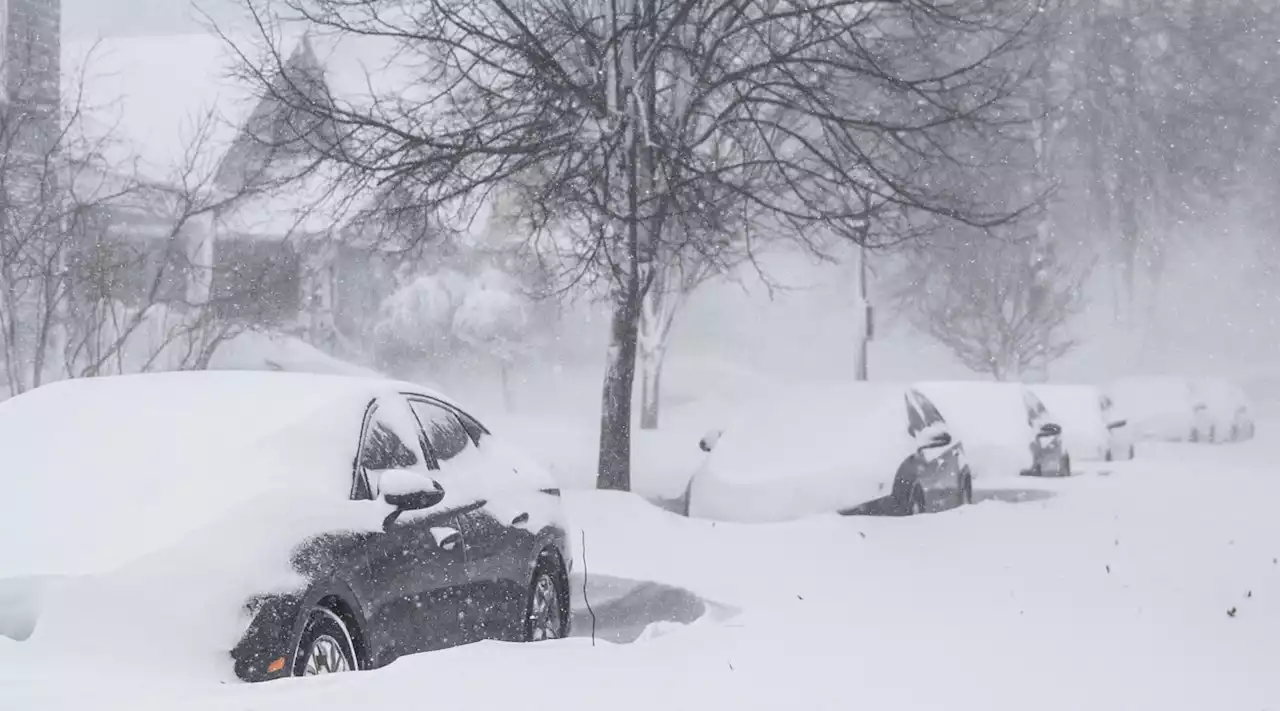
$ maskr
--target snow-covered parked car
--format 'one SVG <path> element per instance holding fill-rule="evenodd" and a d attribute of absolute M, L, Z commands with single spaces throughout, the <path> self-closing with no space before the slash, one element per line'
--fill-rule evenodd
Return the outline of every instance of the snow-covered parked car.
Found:
<path fill-rule="evenodd" d="M 563 637 L 568 633 L 570 556 L 558 490 L 548 477 L 448 398 L 407 383 L 342 376 L 287 373 L 197 372 L 95 378 L 49 384 L 0 404 L 0 443 L 7 471 L 0 506 L 0 631 L 22 643 L 30 653 L 125 656 L 137 652 L 139 665 L 161 672 L 234 675 L 250 681 L 380 667 L 403 655 L 488 639 L 521 641 Z"/>
<path fill-rule="evenodd" d="M 1070 456 L 1062 443 L 1063 426 L 1024 384 L 986 381 L 937 381 L 917 383 L 917 387 L 938 406 L 955 434 L 964 444 L 975 478 L 1030 476 L 1070 476 Z"/>
<path fill-rule="evenodd" d="M 1124 412 L 1134 437 L 1139 440 L 1208 442 L 1216 435 L 1206 402 L 1195 391 L 1187 379 L 1174 376 L 1135 376 L 1118 380 L 1106 391 L 1120 411 Z"/>
<path fill-rule="evenodd" d="M 1252 439 L 1255 431 L 1255 424 L 1249 400 L 1241 387 L 1235 383 L 1223 378 L 1206 378 L 1193 381 L 1192 387 L 1199 401 L 1204 403 L 1207 415 L 1211 423 L 1208 442 L 1234 442 Z"/>
<path fill-rule="evenodd" d="M 953 438 L 942 415 L 928 398 L 916 389 L 900 385 L 861 383 L 837 383 L 822 387 L 805 386 L 752 404 L 736 421 L 700 441 L 700 447 L 710 452 L 690 482 L 686 502 L 689 516 L 737 522 L 764 522 L 794 519 L 823 512 L 917 514 L 972 502 L 972 480 L 961 443 Z"/>
<path fill-rule="evenodd" d="M 1133 459 L 1135 448 L 1128 424 L 1108 396 L 1095 386 L 1071 384 L 1037 384 L 1030 387 L 1063 426 L 1065 445 L 1071 457 L 1078 461 L 1097 460 L 1111 461 Z"/>

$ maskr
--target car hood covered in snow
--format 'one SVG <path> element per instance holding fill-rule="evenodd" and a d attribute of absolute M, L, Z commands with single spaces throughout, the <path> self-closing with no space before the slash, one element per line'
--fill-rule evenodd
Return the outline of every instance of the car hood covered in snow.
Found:
<path fill-rule="evenodd" d="M 819 387 L 807 386 L 748 405 L 738 420 L 728 425 L 690 487 L 690 515 L 701 517 L 746 522 L 784 520 L 850 508 L 889 495 L 899 466 L 915 452 L 915 444 L 907 433 L 906 386 L 862 383 L 835 383 Z"/>
<path fill-rule="evenodd" d="M 228 372 L 224 373 L 175 373 L 76 380 L 44 386 L 0 404 L 0 445 L 8 470 L 0 511 L 0 578 L 49 574 L 79 574 L 107 570 L 162 547 L 243 506 L 284 493 L 299 499 L 312 496 L 337 502 L 348 499 L 361 418 L 368 402 L 377 394 L 402 389 L 398 383 L 336 376 Z"/>

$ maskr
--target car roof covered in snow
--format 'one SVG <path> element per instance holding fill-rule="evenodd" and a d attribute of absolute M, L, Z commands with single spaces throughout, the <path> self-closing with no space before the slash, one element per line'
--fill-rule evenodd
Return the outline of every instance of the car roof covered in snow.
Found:
<path fill-rule="evenodd" d="M 715 445 L 711 458 L 717 473 L 746 481 L 785 479 L 834 469 L 848 473 L 859 469 L 878 477 L 889 467 L 887 477 L 891 479 L 898 466 L 913 449 L 907 430 L 906 394 L 910 388 L 904 384 L 835 382 L 828 384 L 789 388 L 784 394 L 765 397 L 745 407 L 742 415 L 727 427 Z"/>
<path fill-rule="evenodd" d="M 1090 436 L 1106 438 L 1106 424 L 1101 407 L 1102 392 L 1096 386 L 1073 384 L 1036 384 L 1030 387 L 1039 396 L 1058 423 L 1062 425 L 1067 433 L 1068 439 L 1078 431 Z"/>
<path fill-rule="evenodd" d="M 1025 385 L 1018 383 L 979 381 L 932 381 L 916 383 L 916 387 L 935 404 L 951 429 L 965 442 L 999 444 L 1023 447 L 1030 438 L 1025 397 L 1028 391 Z"/>
<path fill-rule="evenodd" d="M 1069 407 L 1079 409 L 1101 412 L 1102 391 L 1097 386 L 1081 384 L 1042 384 L 1038 383 L 1030 386 L 1031 390 L 1041 399 L 1050 410 Z"/>
<path fill-rule="evenodd" d="M 1189 381 L 1183 377 L 1152 375 L 1150 376 L 1130 376 L 1115 381 L 1108 390 L 1108 394 L 1128 412 L 1137 413 L 1159 412 L 1173 410 L 1190 410 L 1197 397 Z"/>
<path fill-rule="evenodd" d="M 0 447 L 6 464 L 5 495 L 0 498 L 0 540 L 23 542 L 0 547 L 0 577 L 39 572 L 78 572 L 136 554 L 148 541 L 170 539 L 232 509 L 240 502 L 281 490 L 342 498 L 348 497 L 364 410 L 374 397 L 405 391 L 433 394 L 410 383 L 334 375 L 235 371 L 166 373 L 81 379 L 47 384 L 0 404 Z"/>

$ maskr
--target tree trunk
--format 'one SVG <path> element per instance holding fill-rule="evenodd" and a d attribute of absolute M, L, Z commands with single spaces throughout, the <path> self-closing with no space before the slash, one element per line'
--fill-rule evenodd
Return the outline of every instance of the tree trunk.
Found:
<path fill-rule="evenodd" d="M 505 359 L 500 359 L 499 363 L 500 377 L 500 384 L 503 404 L 505 411 L 509 414 L 513 412 L 513 399 L 510 384 L 510 363 Z"/>
<path fill-rule="evenodd" d="M 659 427 L 661 384 L 662 369 L 665 356 L 665 346 L 656 349 L 644 348 L 639 349 L 642 391 L 641 416 L 640 426 L 642 430 L 654 430 Z"/>
<path fill-rule="evenodd" d="M 630 469 L 632 392 L 634 384 L 639 326 L 639 281 L 637 270 L 632 268 L 625 284 L 615 289 L 608 356 L 602 394 L 601 426 L 597 489 L 630 491 L 631 485 Z"/>

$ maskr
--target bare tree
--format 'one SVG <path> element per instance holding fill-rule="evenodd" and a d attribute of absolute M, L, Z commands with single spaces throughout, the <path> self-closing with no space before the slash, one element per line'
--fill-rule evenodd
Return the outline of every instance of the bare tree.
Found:
<path fill-rule="evenodd" d="M 983 225 L 1007 216 L 919 178 L 939 163 L 963 171 L 963 161 L 947 152 L 944 136 L 988 125 L 1021 77 L 1014 58 L 1041 5 L 1011 0 L 910 0 L 894 3 L 841 0 L 535 0 L 517 3 L 500 0 L 246 0 L 267 50 L 241 49 L 246 77 L 290 106 L 336 125 L 336 141 L 315 147 L 344 167 L 349 189 L 410 191 L 415 207 L 476 207 L 497 189 L 510 193 L 534 236 L 555 232 L 567 281 L 604 281 L 611 294 L 613 314 L 602 400 L 599 487 L 629 489 L 632 394 L 645 296 L 672 263 L 733 231 L 713 216 L 743 212 L 762 230 L 806 242 L 816 232 L 854 235 L 866 214 L 853 193 L 856 188 L 895 205 Z M 285 55 L 280 39 L 295 21 L 337 41 L 382 43 L 363 96 L 308 98 L 306 92 L 280 90 L 275 82 Z M 710 204 L 717 207 L 703 230 L 671 229 Z"/>
<path fill-rule="evenodd" d="M 991 375 L 999 380 L 1017 379 L 1034 368 L 1043 367 L 1069 353 L 1079 344 L 1070 334 L 1070 321 L 1083 306 L 1081 287 L 1089 270 L 1058 256 L 1051 244 L 1047 249 L 1032 237 L 1015 242 L 980 234 L 912 254 L 896 296 L 899 304 L 916 327 L 949 349 L 968 369 Z"/>
<path fill-rule="evenodd" d="M 44 75 L 38 71 L 15 71 L 8 100 L 0 106 L 0 192 L 5 202 L 0 225 L 0 345 L 8 394 L 18 394 L 50 380 L 139 371 L 205 367 L 218 346 L 248 326 L 246 321 L 226 317 L 211 289 L 214 277 L 212 246 L 215 216 L 252 193 L 219 189 L 204 165 L 215 117 L 210 113 L 199 123 L 191 142 L 162 181 L 147 177 L 118 155 L 130 152 L 97 112 L 106 108 L 89 104 L 85 90 L 95 57 L 93 51 L 84 60 L 84 73 L 63 83 L 73 89 L 52 106 L 32 107 Z"/>

